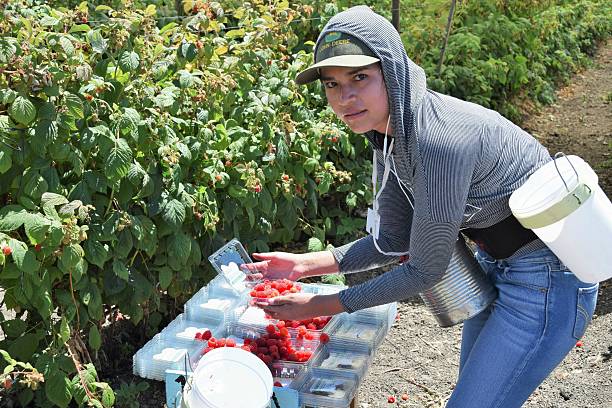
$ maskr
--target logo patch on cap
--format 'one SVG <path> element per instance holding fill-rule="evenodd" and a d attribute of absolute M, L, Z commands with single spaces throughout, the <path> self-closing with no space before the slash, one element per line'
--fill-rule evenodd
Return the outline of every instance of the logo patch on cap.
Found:
<path fill-rule="evenodd" d="M 341 33 L 339 32 L 331 32 L 327 34 L 324 39 L 325 43 L 329 43 L 338 39 L 341 37 Z"/>

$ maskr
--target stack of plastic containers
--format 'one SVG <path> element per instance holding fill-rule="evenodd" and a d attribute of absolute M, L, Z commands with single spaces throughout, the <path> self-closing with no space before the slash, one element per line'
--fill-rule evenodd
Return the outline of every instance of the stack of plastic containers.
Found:
<path fill-rule="evenodd" d="M 334 407 L 343 408 L 348 408 L 356 393 L 359 385 L 360 379 L 354 372 L 338 370 L 332 373 L 312 370 L 304 370 L 295 380 L 291 387 L 298 390 L 300 399 L 300 406 L 304 408 L 310 408 L 321 407 L 330 408 Z"/>
<path fill-rule="evenodd" d="M 202 354 L 204 347 L 204 343 L 200 342 L 195 342 L 190 345 L 183 343 L 179 344 L 173 339 L 163 338 L 161 333 L 156 335 L 139 350 L 133 357 L 133 373 L 142 377 L 162 381 L 165 377 L 165 371 L 169 369 L 189 371 L 196 365 Z"/>
<path fill-rule="evenodd" d="M 223 320 L 219 320 L 209 316 L 201 316 L 198 321 L 188 319 L 186 314 L 180 314 L 165 328 L 164 328 L 160 334 L 162 338 L 172 341 L 174 341 L 178 344 L 192 345 L 195 342 L 201 342 L 201 340 L 197 340 L 196 337 L 197 333 L 205 333 L 207 330 L 211 332 L 212 337 L 218 337 L 224 334 L 225 328 Z"/>
<path fill-rule="evenodd" d="M 218 276 L 206 286 L 201 289 L 189 300 L 185 304 L 184 308 L 185 314 L 189 320 L 196 321 L 205 321 L 212 318 L 226 323 L 230 321 L 236 307 L 241 301 L 241 297 L 236 294 L 225 286 L 224 286 L 223 277 Z"/>
<path fill-rule="evenodd" d="M 252 262 L 240 242 L 234 239 L 208 258 L 219 275 L 195 294 L 185 305 L 185 312 L 179 316 L 134 355 L 134 373 L 146 378 L 163 380 L 167 369 L 180 370 L 192 373 L 208 345 L 206 340 L 196 339 L 196 334 L 210 330 L 211 337 L 233 339 L 237 348 L 243 346 L 246 338 L 252 342 L 259 338 L 271 338 L 265 328 L 270 325 L 275 325 L 279 322 L 266 317 L 265 311 L 252 305 L 251 289 L 259 282 L 251 280 L 240 268 L 241 264 Z M 285 322 L 290 335 L 292 347 L 296 350 L 313 352 L 306 362 L 287 361 L 282 358 L 267 362 L 276 384 L 299 391 L 300 407 L 344 408 L 349 406 L 361 381 L 366 374 L 375 352 L 387 333 L 395 318 L 397 310 L 395 303 L 362 310 L 351 314 L 343 313 L 332 317 L 322 329 L 316 329 L 321 323 L 307 329 L 309 336 L 304 336 L 303 322 Z M 331 294 L 342 290 L 345 286 L 322 284 L 300 284 L 302 293 Z M 320 342 L 321 333 L 326 333 L 330 341 L 325 344 Z"/>

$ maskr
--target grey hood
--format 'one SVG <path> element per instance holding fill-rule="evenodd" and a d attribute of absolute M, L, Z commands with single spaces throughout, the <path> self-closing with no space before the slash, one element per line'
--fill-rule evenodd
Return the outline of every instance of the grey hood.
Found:
<path fill-rule="evenodd" d="M 424 70 L 413 62 L 407 55 L 399 33 L 387 19 L 376 13 L 366 6 L 356 6 L 337 14 L 326 24 L 317 41 L 317 48 L 326 34 L 335 31 L 347 33 L 358 38 L 368 46 L 380 60 L 389 100 L 392 128 L 395 136 L 398 140 L 396 146 L 410 150 L 409 146 L 413 146 L 416 135 L 415 120 L 415 113 L 426 92 L 426 78 Z"/>

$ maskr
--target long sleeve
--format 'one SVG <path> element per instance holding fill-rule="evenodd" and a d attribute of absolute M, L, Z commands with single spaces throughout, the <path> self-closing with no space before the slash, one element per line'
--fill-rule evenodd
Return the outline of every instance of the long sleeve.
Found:
<path fill-rule="evenodd" d="M 380 232 L 377 244 L 384 252 L 407 253 L 409 248 L 412 219 L 412 210 L 407 199 L 402 191 L 394 174 L 390 173 L 389 178 L 379 200 L 379 212 L 381 217 Z M 379 252 L 375 246 L 372 237 L 368 236 L 331 250 L 340 267 L 340 273 L 352 273 L 377 268 L 397 261 L 399 257 L 386 255 Z M 384 170 L 381 150 L 373 151 L 377 156 L 378 176 L 380 182 Z"/>

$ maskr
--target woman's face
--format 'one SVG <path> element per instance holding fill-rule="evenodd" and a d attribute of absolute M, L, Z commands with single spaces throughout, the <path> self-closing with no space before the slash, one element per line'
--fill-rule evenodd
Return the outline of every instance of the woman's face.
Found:
<path fill-rule="evenodd" d="M 384 134 L 389 115 L 389 109 L 387 93 L 379 62 L 368 66 L 359 68 L 337 67 L 329 67 L 321 68 L 320 78 L 324 86 L 328 102 L 337 116 L 355 133 L 364 133 L 372 129 Z M 387 133 L 392 134 L 390 126 Z"/>

